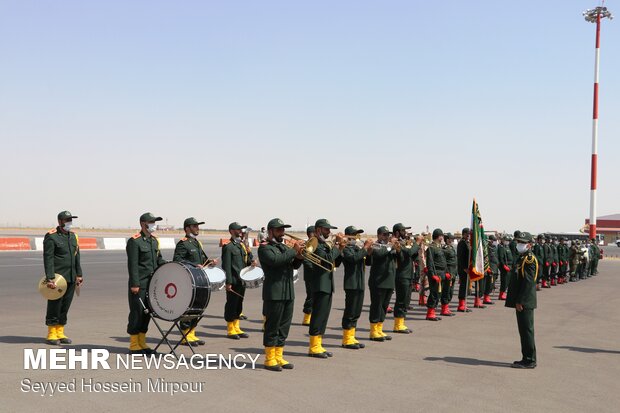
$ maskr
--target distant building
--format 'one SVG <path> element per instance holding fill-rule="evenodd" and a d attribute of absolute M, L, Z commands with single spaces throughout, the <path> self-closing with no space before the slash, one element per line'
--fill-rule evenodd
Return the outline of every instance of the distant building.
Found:
<path fill-rule="evenodd" d="M 620 239 L 620 214 L 613 214 L 609 215 L 597 217 L 596 228 L 597 226 L 597 234 L 603 235 L 605 244 L 612 243 L 619 239 Z M 585 219 L 586 226 L 590 225 L 589 224 L 589 219 Z"/>

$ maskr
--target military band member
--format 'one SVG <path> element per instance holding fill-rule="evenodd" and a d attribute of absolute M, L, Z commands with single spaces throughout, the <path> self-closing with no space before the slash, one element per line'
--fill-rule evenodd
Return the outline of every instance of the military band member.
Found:
<path fill-rule="evenodd" d="M 497 251 L 498 255 L 498 264 L 500 275 L 500 287 L 498 299 L 501 300 L 506 300 L 506 295 L 508 281 L 511 271 L 511 267 L 513 263 L 512 253 L 509 246 L 510 242 L 510 238 L 506 236 L 502 238 L 502 243 L 498 245 Z"/>
<path fill-rule="evenodd" d="M 429 296 L 427 302 L 427 309 L 426 320 L 433 321 L 438 321 L 442 319 L 436 316 L 435 309 L 441 300 L 442 308 L 441 314 L 447 316 L 453 316 L 449 309 L 449 294 L 452 275 L 447 272 L 447 266 L 442 245 L 444 236 L 442 230 L 438 228 L 432 232 L 432 242 L 426 252 L 426 260 L 428 272 L 429 290 Z"/>
<path fill-rule="evenodd" d="M 538 272 L 538 260 L 531 250 L 532 237 L 529 233 L 523 232 L 516 240 L 519 254 L 519 259 L 516 271 L 516 276 L 511 277 L 505 307 L 515 308 L 518 328 L 521 344 L 522 359 L 513 363 L 512 367 L 530 369 L 535 368 L 537 363 L 534 331 L 534 311 L 537 305 L 536 292 L 536 279 Z"/>
<path fill-rule="evenodd" d="M 551 272 L 553 261 L 553 255 L 550 243 L 550 240 L 543 236 L 542 240 L 543 242 L 543 247 L 545 258 L 543 267 L 543 271 L 542 288 L 551 288 Z"/>
<path fill-rule="evenodd" d="M 558 270 L 558 284 L 564 284 L 567 280 L 567 271 L 568 267 L 569 257 L 570 250 L 566 243 L 566 237 L 560 237 L 560 243 L 558 246 L 558 257 L 559 261 Z"/>
<path fill-rule="evenodd" d="M 146 335 L 151 316 L 145 313 L 142 303 L 146 304 L 146 294 L 149 281 L 157 268 L 165 262 L 160 252 L 158 239 L 153 235 L 157 227 L 156 222 L 161 221 L 162 217 L 156 217 L 148 212 L 141 215 L 140 220 L 141 231 L 133 236 L 128 240 L 126 248 L 129 278 L 128 289 L 129 314 L 128 319 L 127 332 L 130 336 L 130 352 L 136 354 L 151 354 L 155 352 L 146 345 Z"/>
<path fill-rule="evenodd" d="M 263 303 L 263 312 L 265 319 L 263 342 L 265 349 L 265 369 L 273 371 L 282 371 L 282 369 L 292 369 L 293 365 L 283 358 L 283 350 L 289 331 L 293 315 L 295 292 L 294 294 L 293 270 L 299 268 L 303 261 L 302 253 L 303 245 L 302 241 L 295 242 L 291 248 L 286 246 L 283 242 L 285 231 L 291 225 L 285 224 L 280 218 L 274 218 L 267 224 L 268 240 L 259 246 L 258 251 L 259 260 L 264 272 L 264 280 L 262 293 Z"/>
<path fill-rule="evenodd" d="M 313 265 L 309 260 L 304 260 L 303 265 L 304 282 L 306 295 L 303 306 L 303 315 L 302 326 L 309 326 L 311 318 L 312 310 L 312 303 L 311 278 L 311 274 L 313 270 Z M 315 236 L 315 225 L 307 226 L 306 232 L 308 240 Z"/>
<path fill-rule="evenodd" d="M 198 222 L 193 216 L 184 220 L 183 226 L 185 233 L 185 237 L 181 238 L 176 246 L 173 257 L 173 261 L 178 262 L 189 262 L 200 268 L 206 265 L 216 265 L 219 260 L 209 260 L 203 248 L 202 243 L 198 240 L 199 230 L 199 226 L 205 222 Z M 179 324 L 186 338 L 181 343 L 187 345 L 196 346 L 205 344 L 205 342 L 197 337 L 195 332 L 199 318 L 197 317 L 189 321 L 181 321 Z"/>
<path fill-rule="evenodd" d="M 456 250 L 453 243 L 455 238 L 452 233 L 445 233 L 444 235 L 445 243 L 442 247 L 446 261 L 447 268 L 447 272 L 451 275 L 450 280 L 450 286 L 448 296 L 448 303 L 451 303 L 453 298 L 454 286 L 455 285 L 458 271 L 457 256 Z"/>
<path fill-rule="evenodd" d="M 327 219 L 318 219 L 315 224 L 315 231 L 318 244 L 314 253 L 323 259 L 325 263 L 321 266 L 314 264 L 312 270 L 310 283 L 312 294 L 312 316 L 309 327 L 309 349 L 308 356 L 318 358 L 325 358 L 332 357 L 332 353 L 325 350 L 322 345 L 322 338 L 325 332 L 331 308 L 334 289 L 334 282 L 333 277 L 334 271 L 334 267 L 339 266 L 342 259 L 341 250 L 345 244 L 337 242 L 337 245 L 332 245 L 328 240 L 331 229 L 337 229 L 337 227 L 331 225 Z M 322 267 L 331 264 L 331 271 Z"/>
<path fill-rule="evenodd" d="M 60 274 L 65 278 L 67 285 L 64 295 L 60 299 L 47 301 L 46 322 L 48 329 L 46 343 L 53 345 L 64 344 L 71 344 L 71 340 L 65 335 L 64 328 L 67 323 L 67 315 L 72 302 L 76 286 L 79 287 L 83 282 L 83 276 L 80 261 L 80 253 L 77 234 L 71 231 L 73 220 L 79 218 L 68 211 L 62 211 L 57 215 L 58 226 L 47 233 L 44 238 L 43 245 L 43 259 L 47 288 L 56 289 L 56 274 Z"/>
<path fill-rule="evenodd" d="M 254 258 L 249 246 L 245 242 L 243 238 L 243 231 L 248 226 L 243 226 L 236 222 L 232 222 L 229 226 L 229 232 L 231 236 L 230 241 L 222 247 L 222 268 L 226 275 L 226 301 L 224 315 L 225 320 L 227 323 L 227 337 L 231 339 L 249 338 L 248 334 L 241 330 L 239 323 L 243 305 L 243 297 L 245 293 L 245 288 L 240 277 L 240 273 L 243 268 L 250 266 L 256 266 L 257 262 Z"/>
<path fill-rule="evenodd" d="M 426 306 L 426 291 L 428 291 L 428 283 L 426 259 L 426 251 L 430 243 L 425 234 L 428 233 L 423 233 L 415 237 L 416 243 L 419 247 L 417 265 L 418 263 L 419 279 L 419 286 L 418 290 L 419 294 L 418 305 L 422 306 Z"/>
<path fill-rule="evenodd" d="M 408 334 L 412 332 L 404 323 L 411 297 L 411 286 L 413 278 L 414 262 L 417 258 L 420 247 L 409 238 L 406 230 L 412 227 L 405 227 L 402 223 L 398 223 L 393 226 L 393 235 L 400 244 L 400 250 L 397 254 L 395 286 L 396 299 L 394 309 L 394 323 L 393 332 L 397 333 Z"/>
<path fill-rule="evenodd" d="M 485 275 L 483 302 L 481 302 L 485 305 L 492 305 L 494 304 L 491 299 L 491 295 L 495 288 L 495 281 L 499 272 L 498 263 L 499 265 L 497 250 L 499 243 L 495 235 L 489 235 L 488 247 L 489 269 Z"/>
<path fill-rule="evenodd" d="M 558 245 L 558 241 L 556 237 L 549 237 L 548 241 L 551 252 L 551 256 L 552 258 L 550 264 L 550 286 L 556 286 L 557 284 L 558 270 L 559 262 Z"/>
<path fill-rule="evenodd" d="M 345 306 L 342 319 L 343 336 L 342 347 L 350 349 L 356 349 L 365 348 L 364 344 L 359 342 L 355 337 L 355 331 L 357 326 L 357 322 L 362 312 L 365 288 L 365 263 L 368 252 L 371 249 L 373 241 L 368 238 L 363 245 L 358 245 L 359 241 L 354 238 L 350 238 L 342 252 L 342 261 L 344 268 L 344 276 Z M 355 237 L 364 232 L 364 231 L 353 226 L 349 226 L 345 228 L 345 236 Z"/>
<path fill-rule="evenodd" d="M 386 340 L 390 340 L 393 338 L 383 332 L 383 324 L 385 320 L 387 309 L 395 287 L 395 278 L 397 253 L 394 247 L 395 243 L 389 243 L 390 239 L 390 231 L 386 226 L 378 227 L 377 234 L 377 242 L 372 245 L 369 257 L 365 264 L 371 266 L 368 281 L 371 302 L 369 311 L 370 333 L 370 340 L 382 342 Z"/>
<path fill-rule="evenodd" d="M 469 243 L 470 235 L 470 228 L 462 228 L 462 237 L 457 245 L 457 258 L 459 282 L 459 289 L 458 296 L 459 302 L 457 310 L 459 312 L 471 312 L 471 311 L 466 304 L 467 293 L 469 288 L 469 261 L 470 247 Z"/>
<path fill-rule="evenodd" d="M 578 274 L 577 269 L 578 271 L 579 256 L 580 256 L 579 252 L 580 248 L 579 247 L 579 240 L 572 240 L 570 249 L 569 254 L 570 276 L 569 282 L 574 282 L 578 281 Z"/>
<path fill-rule="evenodd" d="M 546 251 L 544 247 L 545 237 L 540 233 L 537 237 L 537 242 L 533 245 L 532 250 L 533 254 L 536 256 L 537 260 L 540 264 L 538 269 L 540 272 L 537 276 L 537 289 L 540 290 L 540 285 L 546 287 L 546 282 L 544 279 L 545 266 L 546 258 Z"/>
<path fill-rule="evenodd" d="M 590 275 L 598 275 L 598 263 L 600 259 L 600 247 L 598 246 L 595 238 L 594 238 L 590 240 L 591 244 L 589 256 L 590 256 Z"/>

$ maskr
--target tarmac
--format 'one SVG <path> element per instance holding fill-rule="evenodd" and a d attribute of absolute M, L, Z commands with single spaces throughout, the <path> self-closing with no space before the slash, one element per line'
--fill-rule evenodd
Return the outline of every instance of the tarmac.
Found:
<path fill-rule="evenodd" d="M 246 290 L 244 312 L 249 318 L 240 325 L 251 337 L 235 341 L 226 338 L 226 326 L 223 316 L 225 292 L 214 292 L 197 332 L 207 345 L 196 348 L 199 353 L 260 356 L 254 370 L 249 362 L 241 363 L 242 369 L 136 369 L 118 368 L 111 362 L 111 369 L 35 370 L 24 368 L 24 349 L 50 349 L 59 347 L 46 345 L 44 320 L 46 301 L 36 292 L 36 283 L 43 274 L 41 252 L 0 252 L 0 311 L 1 316 L 0 355 L 0 412 L 112 412 L 139 409 L 143 411 L 224 411 L 238 412 L 357 411 L 512 412 L 517 411 L 540 412 L 616 411 L 620 403 L 620 327 L 619 260 L 602 260 L 599 265 L 600 275 L 585 280 L 540 291 L 535 315 L 538 367 L 531 371 L 510 368 L 512 361 L 520 359 L 520 349 L 514 310 L 505 308 L 502 302 L 437 322 L 424 321 L 425 309 L 415 304 L 406 323 L 414 332 L 409 335 L 393 334 L 393 341 L 378 343 L 368 341 L 368 292 L 357 332 L 358 339 L 367 345 L 365 349 L 349 350 L 341 348 L 341 320 L 344 304 L 341 268 L 335 273 L 336 289 L 327 331 L 322 344 L 335 356 L 326 360 L 309 358 L 307 327 L 301 326 L 304 285 L 301 279 L 297 284 L 294 320 L 285 349 L 285 358 L 296 366 L 292 371 L 270 372 L 263 369 L 261 289 Z M 124 251 L 83 251 L 82 262 L 85 282 L 80 296 L 74 298 L 66 331 L 73 341 L 69 349 L 105 349 L 111 353 L 110 361 L 127 353 L 128 337 L 125 331 L 128 311 L 126 257 Z M 167 382 L 203 383 L 202 392 L 175 393 L 146 391 L 148 380 L 163 379 Z M 79 384 L 84 379 L 88 383 L 140 383 L 143 391 L 127 392 L 81 391 Z M 78 384 L 76 392 L 46 391 L 34 388 L 33 383 L 69 383 L 75 379 Z M 208 256 L 219 256 L 219 249 L 213 241 L 205 245 Z M 148 336 L 152 347 L 160 336 L 152 322 Z M 391 330 L 393 319 L 389 314 L 383 330 Z M 190 357 L 191 351 L 184 346 L 179 352 Z M 172 250 L 164 250 L 164 258 L 172 259 Z"/>

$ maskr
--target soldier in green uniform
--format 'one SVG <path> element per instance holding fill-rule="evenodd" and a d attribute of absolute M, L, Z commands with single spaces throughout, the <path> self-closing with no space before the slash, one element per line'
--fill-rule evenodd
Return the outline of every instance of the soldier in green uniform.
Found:
<path fill-rule="evenodd" d="M 365 264 L 366 258 L 372 245 L 372 240 L 367 239 L 363 246 L 358 245 L 358 241 L 354 238 L 365 231 L 352 226 L 345 227 L 345 235 L 351 237 L 342 252 L 342 261 L 344 268 L 344 276 L 345 306 L 342 319 L 343 336 L 342 347 L 350 349 L 358 349 L 366 347 L 355 338 L 355 330 L 357 326 L 357 322 L 362 312 L 365 288 Z"/>
<path fill-rule="evenodd" d="M 449 311 L 449 293 L 452 274 L 447 273 L 447 265 L 442 245 L 444 236 L 442 230 L 438 228 L 432 232 L 432 241 L 426 252 L 426 263 L 428 271 L 429 291 L 429 296 L 427 300 L 427 309 L 426 320 L 433 321 L 438 321 L 442 319 L 436 316 L 435 310 L 440 300 L 443 307 L 441 313 L 446 316 L 453 316 L 454 314 Z"/>
<path fill-rule="evenodd" d="M 498 254 L 497 249 L 499 245 L 499 241 L 495 235 L 490 235 L 488 239 L 488 248 L 489 270 L 485 275 L 483 302 L 481 302 L 485 305 L 492 305 L 494 304 L 491 299 L 491 295 L 495 288 L 495 281 L 497 277 L 499 270 L 498 266 L 499 266 Z"/>
<path fill-rule="evenodd" d="M 600 247 L 598 246 L 595 238 L 594 237 L 591 241 L 590 264 L 590 275 L 594 275 L 592 276 L 598 275 L 598 264 L 600 257 Z"/>
<path fill-rule="evenodd" d="M 457 245 L 457 268 L 459 280 L 459 291 L 458 296 L 459 302 L 457 310 L 459 312 L 472 312 L 468 307 L 467 309 L 466 301 L 469 284 L 469 259 L 470 247 L 469 243 L 470 233 L 470 228 L 462 228 L 462 237 Z"/>
<path fill-rule="evenodd" d="M 558 246 L 558 257 L 559 261 L 558 268 L 558 283 L 563 284 L 567 281 L 566 276 L 567 278 L 567 272 L 569 257 L 569 248 L 566 243 L 566 237 L 560 237 L 560 242 Z"/>
<path fill-rule="evenodd" d="M 313 269 L 313 263 L 307 260 L 304 260 L 303 265 L 304 282 L 305 286 L 306 296 L 303 306 L 303 315 L 302 326 L 309 326 L 311 318 L 312 310 L 312 301 L 311 280 L 311 276 Z M 308 240 L 315 236 L 315 225 L 307 226 L 306 232 Z"/>
<path fill-rule="evenodd" d="M 47 301 L 46 323 L 48 330 L 46 341 L 50 345 L 70 344 L 71 340 L 64 334 L 64 328 L 67 323 L 67 315 L 72 302 L 76 286 L 80 286 L 83 282 L 83 276 L 80 261 L 80 253 L 77 235 L 71 231 L 73 219 L 79 218 L 68 211 L 62 211 L 57 216 L 58 226 L 47 233 L 44 238 L 43 245 L 43 262 L 47 284 L 47 288 L 53 289 L 57 288 L 55 281 L 56 274 L 62 275 L 68 284 L 65 293 L 60 299 Z"/>
<path fill-rule="evenodd" d="M 547 237 L 543 236 L 542 240 L 543 244 L 544 256 L 545 259 L 543 267 L 543 271 L 542 288 L 551 288 L 551 272 L 553 260 L 553 254 L 549 239 Z"/>
<path fill-rule="evenodd" d="M 449 290 L 448 299 L 449 303 L 451 303 L 453 298 L 454 286 L 456 282 L 456 277 L 458 272 L 457 255 L 455 248 L 453 243 L 455 238 L 453 234 L 448 232 L 444 234 L 445 243 L 442 247 L 443 252 L 446 260 L 447 271 L 450 275 L 450 286 Z M 447 309 L 449 313 L 450 312 L 449 305 Z"/>
<path fill-rule="evenodd" d="M 208 264 L 213 265 L 217 264 L 219 260 L 209 260 L 205 252 L 201 243 L 198 239 L 199 231 L 199 226 L 205 222 L 199 222 L 193 217 L 185 219 L 183 226 L 186 236 L 181 238 L 177 244 L 174 252 L 173 261 L 178 262 L 189 262 L 200 268 Z M 190 321 L 181 321 L 180 326 L 186 337 L 181 344 L 195 346 L 206 344 L 205 342 L 197 337 L 195 332 L 198 322 L 198 318 L 195 318 Z"/>
<path fill-rule="evenodd" d="M 334 285 L 333 275 L 334 271 L 333 267 L 339 266 L 342 259 L 341 250 L 345 244 L 332 245 L 328 240 L 331 229 L 337 229 L 337 227 L 331 225 L 327 219 L 318 219 L 315 224 L 315 231 L 318 244 L 314 252 L 316 255 L 322 258 L 327 262 L 332 263 L 332 270 L 330 271 L 317 265 L 313 265 L 311 275 L 310 285 L 312 293 L 312 315 L 309 327 L 309 350 L 308 354 L 310 357 L 323 358 L 332 357 L 332 353 L 325 350 L 322 345 L 322 337 L 325 332 L 331 308 Z"/>
<path fill-rule="evenodd" d="M 412 227 L 405 227 L 402 223 L 398 223 L 393 226 L 393 235 L 400 244 L 400 250 L 397 254 L 395 285 L 395 289 L 396 297 L 394 309 L 394 323 L 393 332 L 397 333 L 408 334 L 412 332 L 404 323 L 411 297 L 411 287 L 413 278 L 414 262 L 418 258 L 419 245 L 415 244 L 412 239 L 409 239 L 406 230 Z"/>
<path fill-rule="evenodd" d="M 253 257 L 251 250 L 242 239 L 243 231 L 248 226 L 243 226 L 236 222 L 229 223 L 230 242 L 226 244 L 222 247 L 222 268 L 226 274 L 226 300 L 224 316 L 227 323 L 227 338 L 234 339 L 247 338 L 250 336 L 242 330 L 239 326 L 243 303 L 243 297 L 245 293 L 245 288 L 240 277 L 240 273 L 242 269 L 248 266 L 256 266 L 257 264 Z"/>
<path fill-rule="evenodd" d="M 578 282 L 578 274 L 577 269 L 578 271 L 579 257 L 579 240 L 572 240 L 569 255 L 570 273 L 570 277 L 569 282 Z"/>
<path fill-rule="evenodd" d="M 558 268 L 559 260 L 558 247 L 557 249 L 559 243 L 556 237 L 549 237 L 548 241 L 551 254 L 550 267 L 550 286 L 557 286 Z"/>
<path fill-rule="evenodd" d="M 501 300 L 505 300 L 508 281 L 513 263 L 512 253 L 509 247 L 510 241 L 509 236 L 503 236 L 502 243 L 498 245 L 497 251 L 498 259 L 498 266 L 500 274 L 500 289 L 498 299 Z"/>
<path fill-rule="evenodd" d="M 146 295 L 149 281 L 157 268 L 166 262 L 160 252 L 158 239 L 153 234 L 157 227 L 156 222 L 161 221 L 162 217 L 156 217 L 148 211 L 140 216 L 141 231 L 130 238 L 127 243 L 126 250 L 128 262 L 128 270 L 129 276 L 128 285 L 129 289 L 128 293 L 129 311 L 127 332 L 130 336 L 130 353 L 135 354 L 151 354 L 155 352 L 146 345 L 146 335 L 151 316 L 145 313 L 140 300 L 146 305 Z"/>
<path fill-rule="evenodd" d="M 304 248 L 302 240 L 295 242 L 292 247 L 287 247 L 283 242 L 286 227 L 290 229 L 290 225 L 286 224 L 279 218 L 275 218 L 268 222 L 267 229 L 268 235 L 267 242 L 260 244 L 258 251 L 258 258 L 263 269 L 265 278 L 262 291 L 263 305 L 263 314 L 265 318 L 263 341 L 265 349 L 265 369 L 273 371 L 282 371 L 282 369 L 292 369 L 293 365 L 283 359 L 283 350 L 289 331 L 293 315 L 295 292 L 294 294 L 293 270 L 299 268 L 303 261 L 302 252 Z"/>
<path fill-rule="evenodd" d="M 540 290 L 540 285 L 542 281 L 543 285 L 545 287 L 547 282 L 543 281 L 544 275 L 544 264 L 546 260 L 546 252 L 544 246 L 544 235 L 540 234 L 537 237 L 537 242 L 533 246 L 532 250 L 537 259 L 540 264 L 538 270 L 542 272 L 537 275 L 537 289 Z"/>
<path fill-rule="evenodd" d="M 387 309 L 395 287 L 395 280 L 397 253 L 395 248 L 396 242 L 389 243 L 390 239 L 390 231 L 386 226 L 378 227 L 377 234 L 377 242 L 372 245 L 365 265 L 371 266 L 368 281 L 371 302 L 369 311 L 370 333 L 370 340 L 382 342 L 393 338 L 383 332 L 383 324 L 385 320 Z"/>
<path fill-rule="evenodd" d="M 523 232 L 516 240 L 519 254 L 520 254 L 515 277 L 511 277 L 505 306 L 516 309 L 517 324 L 521 343 L 522 359 L 513 363 L 512 367 L 531 369 L 536 367 L 536 350 L 534 332 L 534 311 L 537 305 L 536 294 L 536 279 L 538 272 L 538 261 L 535 255 L 530 250 L 533 239 L 529 233 Z"/>

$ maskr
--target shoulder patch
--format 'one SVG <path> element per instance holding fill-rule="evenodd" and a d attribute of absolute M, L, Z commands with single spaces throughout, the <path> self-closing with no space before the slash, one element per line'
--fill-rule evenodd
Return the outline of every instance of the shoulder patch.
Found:
<path fill-rule="evenodd" d="M 141 237 L 141 233 L 138 233 L 134 235 L 133 234 L 132 239 L 137 239 Z"/>
<path fill-rule="evenodd" d="M 47 234 L 53 234 L 57 232 L 57 229 L 55 228 L 47 232 Z"/>
<path fill-rule="evenodd" d="M 189 239 L 186 237 L 184 237 L 179 240 L 181 241 L 186 241 Z"/>

